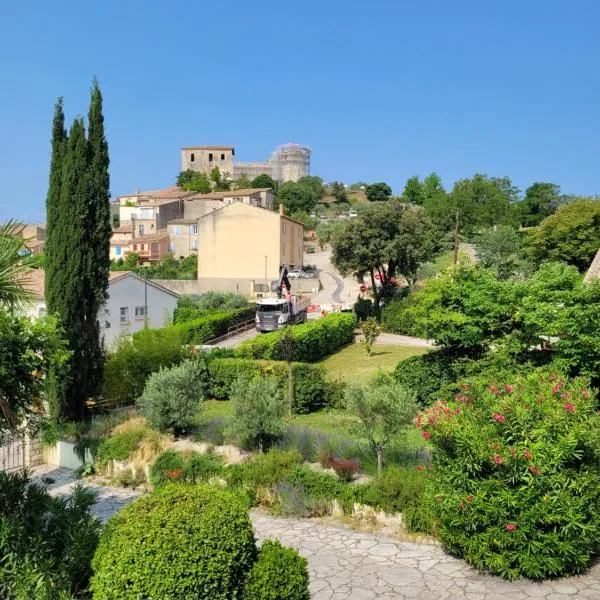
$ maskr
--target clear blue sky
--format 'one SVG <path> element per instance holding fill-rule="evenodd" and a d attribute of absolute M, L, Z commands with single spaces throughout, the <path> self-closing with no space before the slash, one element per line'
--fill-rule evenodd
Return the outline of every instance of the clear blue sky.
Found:
<path fill-rule="evenodd" d="M 100 2 L 27 0 L 0 3 L 0 218 L 43 219 L 48 172 L 51 117 L 56 96 L 64 95 L 67 120 L 87 112 L 90 81 L 96 74 L 104 94 L 107 136 L 111 150 L 111 195 L 172 184 L 179 167 L 179 147 L 197 144 L 233 144 L 239 160 L 264 160 L 278 143 L 294 141 L 313 147 L 312 172 L 328 180 L 386 180 L 399 193 L 407 177 L 437 171 L 449 188 L 456 179 L 478 172 L 510 177 L 522 190 L 536 179 L 557 182 L 565 193 L 600 194 L 597 175 L 600 153 L 600 8 L 595 1 L 507 0 L 500 2 L 434 0 L 369 2 L 363 0 L 239 1 L 234 2 L 106 0 Z"/>

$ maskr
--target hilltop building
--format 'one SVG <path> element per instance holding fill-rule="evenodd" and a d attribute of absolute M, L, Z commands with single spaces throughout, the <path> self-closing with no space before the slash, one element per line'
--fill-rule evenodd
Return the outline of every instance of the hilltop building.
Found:
<path fill-rule="evenodd" d="M 310 174 L 310 164 L 311 148 L 303 145 L 290 143 L 276 147 L 270 158 L 263 162 L 238 162 L 234 161 L 235 151 L 234 146 L 199 146 L 185 147 L 181 149 L 181 171 L 191 170 L 208 174 L 215 167 L 219 167 L 221 173 L 237 179 L 245 174 L 251 179 L 262 174 L 267 174 L 280 183 L 295 181 Z"/>

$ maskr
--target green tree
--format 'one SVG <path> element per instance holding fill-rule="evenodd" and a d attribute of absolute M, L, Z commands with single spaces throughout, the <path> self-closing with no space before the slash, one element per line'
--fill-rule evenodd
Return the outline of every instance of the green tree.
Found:
<path fill-rule="evenodd" d="M 251 183 L 251 188 L 271 188 L 276 192 L 278 188 L 278 184 L 272 177 L 267 174 L 261 174 L 254 178 Z"/>
<path fill-rule="evenodd" d="M 361 322 L 359 326 L 363 337 L 361 338 L 360 343 L 364 346 L 368 356 L 370 356 L 372 352 L 372 348 L 380 334 L 382 330 L 376 318 L 374 317 L 370 317 Z"/>
<path fill-rule="evenodd" d="M 86 227 L 91 235 L 87 268 L 90 285 L 86 323 L 96 323 L 99 313 L 105 304 L 108 296 L 108 278 L 110 267 L 110 239 L 112 231 L 111 222 L 110 198 L 109 155 L 104 129 L 103 100 L 98 81 L 94 80 L 92 88 L 88 119 L 89 125 L 88 141 L 89 153 L 89 169 L 91 184 L 87 222 Z M 88 338 L 88 343 L 94 343 L 96 347 L 88 349 L 90 353 L 95 352 L 90 372 L 89 389 L 91 393 L 98 392 L 102 383 L 102 366 L 104 357 L 101 343 L 95 334 Z"/>
<path fill-rule="evenodd" d="M 424 194 L 423 185 L 419 180 L 418 176 L 415 175 L 407 180 L 402 196 L 407 202 L 418 205 L 423 205 L 425 200 Z"/>
<path fill-rule="evenodd" d="M 53 307 L 60 303 L 60 297 L 61 293 L 60 284 L 55 285 L 56 281 L 62 278 L 65 255 L 64 237 L 65 233 L 65 224 L 61 217 L 61 192 L 63 164 L 67 148 L 67 134 L 64 123 L 63 99 L 59 97 L 55 106 L 52 128 L 51 155 L 48 193 L 46 200 L 46 212 L 47 228 L 45 250 L 47 258 L 45 269 L 45 299 L 47 306 Z"/>
<path fill-rule="evenodd" d="M 237 190 L 242 189 L 248 189 L 252 187 L 252 183 L 247 174 L 243 173 L 237 180 L 233 181 L 233 189 Z"/>
<path fill-rule="evenodd" d="M 196 191 L 200 193 L 210 193 L 212 189 L 211 181 L 205 173 L 201 173 L 190 170 L 180 172 L 177 178 L 177 185 L 187 191 Z"/>
<path fill-rule="evenodd" d="M 324 193 L 324 186 L 321 177 L 306 176 L 301 178 L 296 182 L 289 181 L 281 185 L 278 191 L 277 198 L 277 202 L 283 204 L 290 213 L 303 212 L 311 213 L 319 202 L 323 199 Z"/>
<path fill-rule="evenodd" d="M 539 225 L 541 221 L 555 212 L 558 208 L 560 204 L 560 187 L 554 183 L 536 182 L 526 189 L 524 199 L 519 203 L 519 207 L 521 224 L 526 227 Z"/>
<path fill-rule="evenodd" d="M 328 185 L 330 193 L 334 196 L 336 202 L 341 203 L 347 203 L 348 199 L 346 189 L 342 182 L 334 181 Z"/>
<path fill-rule="evenodd" d="M 24 248 L 24 244 L 21 235 L 22 225 L 13 221 L 9 221 L 0 225 L 0 309 L 12 310 L 21 306 L 32 298 L 32 294 L 25 286 L 27 279 L 27 272 L 29 267 L 28 260 L 21 254 Z"/>
<path fill-rule="evenodd" d="M 498 226 L 481 231 L 474 239 L 474 243 L 478 259 L 483 267 L 495 269 L 501 279 L 506 279 L 515 273 L 519 262 L 519 254 L 521 243 L 521 238 L 515 228 L 510 226 Z"/>
<path fill-rule="evenodd" d="M 399 435 L 413 420 L 417 412 L 417 404 L 415 395 L 398 384 L 394 383 L 382 383 L 374 381 L 367 386 L 363 386 L 356 384 L 350 384 L 346 391 L 346 401 L 349 411 L 357 417 L 359 434 L 367 439 L 376 457 L 378 475 L 382 473 L 384 458 L 384 452 L 394 437 Z"/>
<path fill-rule="evenodd" d="M 532 232 L 526 241 L 528 253 L 531 258 L 537 265 L 545 261 L 562 261 L 575 266 L 581 271 L 587 270 L 600 246 L 600 201 L 592 199 L 580 199 L 559 209 L 555 214 L 548 217 Z"/>
<path fill-rule="evenodd" d="M 389 200 L 392 195 L 392 191 L 391 187 L 387 184 L 383 182 L 380 182 L 368 185 L 366 187 L 365 193 L 369 201 L 373 202 L 378 201 L 382 201 Z"/>
<path fill-rule="evenodd" d="M 418 266 L 429 259 L 435 247 L 431 224 L 421 210 L 413 210 L 396 201 L 376 203 L 368 207 L 359 218 L 348 220 L 334 235 L 332 239 L 333 252 L 332 257 L 333 262 L 344 275 L 352 273 L 358 276 L 368 274 L 371 280 L 376 309 L 381 298 L 387 291 L 386 287 L 395 276 L 404 276 L 412 286 L 416 283 Z M 375 275 L 385 284 L 381 290 L 376 286 Z"/>
<path fill-rule="evenodd" d="M 30 418 L 40 414 L 42 400 L 47 385 L 58 379 L 62 379 L 67 376 L 69 355 L 66 342 L 55 320 L 51 318 L 41 319 L 33 323 L 26 318 L 18 317 L 4 312 L 0 312 L 0 397 L 0 446 L 4 435 L 19 428 L 29 416 L 28 425 L 35 426 L 35 419 Z"/>
<path fill-rule="evenodd" d="M 277 377 L 249 379 L 245 377 L 241 377 L 234 383 L 231 395 L 235 412 L 232 426 L 235 433 L 239 436 L 243 443 L 257 447 L 261 453 L 268 443 L 283 433 L 285 427 L 283 420 L 286 407 Z"/>

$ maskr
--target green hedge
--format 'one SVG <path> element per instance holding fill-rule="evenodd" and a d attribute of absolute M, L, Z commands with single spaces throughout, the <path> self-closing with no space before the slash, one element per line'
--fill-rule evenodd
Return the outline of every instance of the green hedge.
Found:
<path fill-rule="evenodd" d="M 181 344 L 200 345 L 228 333 L 229 328 L 250 320 L 254 318 L 256 309 L 254 305 L 248 307 L 225 311 L 220 311 L 211 313 L 199 318 L 163 328 L 146 330 L 146 335 L 159 335 L 165 331 L 174 331 L 179 337 Z M 143 332 L 136 332 L 133 336 L 134 341 Z"/>
<path fill-rule="evenodd" d="M 94 600 L 122 600 L 146 598 L 177 600 L 185 598 L 201 600 L 227 600 L 241 597 L 244 581 L 256 558 L 256 549 L 253 531 L 246 505 L 230 492 L 211 486 L 181 484 L 165 486 L 127 506 L 110 519 L 104 530 L 99 546 L 92 563 L 94 571 L 91 587 Z"/>
<path fill-rule="evenodd" d="M 288 368 L 287 363 L 280 361 L 272 361 L 237 358 L 216 358 L 209 361 L 209 395 L 216 399 L 228 399 L 234 382 L 240 375 L 268 377 L 273 376 L 278 378 L 282 391 L 287 394 L 288 384 Z M 294 413 L 301 414 L 312 412 L 331 405 L 335 403 L 337 383 L 327 380 L 326 371 L 321 367 L 304 363 L 293 362 L 292 366 L 294 379 Z"/>
<path fill-rule="evenodd" d="M 349 313 L 331 314 L 321 319 L 300 325 L 293 326 L 290 330 L 292 334 L 292 360 L 302 362 L 313 362 L 321 359 L 331 354 L 344 345 L 352 341 L 356 322 L 356 316 Z M 286 360 L 285 352 L 281 342 L 283 330 L 264 334 L 241 344 L 238 349 L 238 353 L 241 357 L 259 359 Z"/>

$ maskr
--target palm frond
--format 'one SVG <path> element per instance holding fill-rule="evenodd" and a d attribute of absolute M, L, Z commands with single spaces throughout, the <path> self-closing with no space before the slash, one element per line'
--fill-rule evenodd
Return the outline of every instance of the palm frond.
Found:
<path fill-rule="evenodd" d="M 28 269 L 24 262 L 24 256 L 20 253 L 25 247 L 22 235 L 24 225 L 12 219 L 0 225 L 0 308 L 5 308 L 11 310 L 18 308 L 33 299 L 33 293 L 27 289 L 27 277 Z"/>

